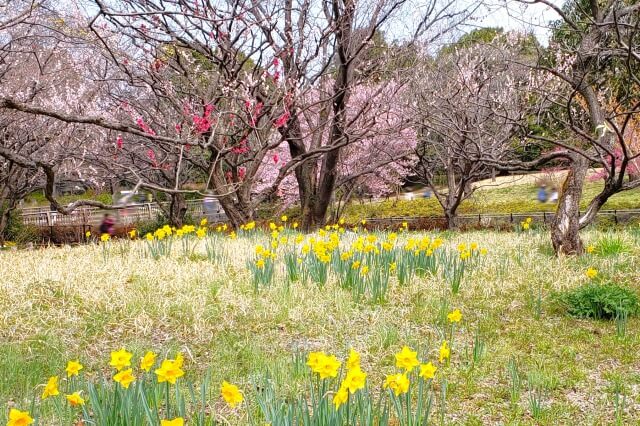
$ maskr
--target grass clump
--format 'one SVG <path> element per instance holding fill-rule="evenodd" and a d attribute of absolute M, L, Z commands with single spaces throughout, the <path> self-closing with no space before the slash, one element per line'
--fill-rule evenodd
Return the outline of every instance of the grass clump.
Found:
<path fill-rule="evenodd" d="M 566 292 L 559 295 L 560 300 L 565 306 L 569 315 L 580 318 L 601 319 L 609 320 L 614 319 L 622 315 L 629 316 L 637 314 L 640 307 L 636 293 L 629 289 L 613 284 L 590 283 Z"/>
<path fill-rule="evenodd" d="M 607 233 L 600 239 L 599 239 L 595 245 L 595 249 L 594 253 L 600 256 L 606 257 L 611 256 L 616 256 L 622 254 L 631 252 L 631 248 L 619 235 L 611 233 Z"/>

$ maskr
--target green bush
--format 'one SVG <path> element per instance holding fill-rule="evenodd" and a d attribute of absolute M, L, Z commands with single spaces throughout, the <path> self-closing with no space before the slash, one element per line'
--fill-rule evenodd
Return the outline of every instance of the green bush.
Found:
<path fill-rule="evenodd" d="M 140 237 L 144 237 L 148 233 L 153 233 L 154 231 L 168 223 L 167 219 L 162 215 L 157 215 L 155 220 L 140 221 L 133 224 L 132 228 L 136 229 L 137 233 Z"/>
<path fill-rule="evenodd" d="M 39 243 L 42 239 L 41 233 L 38 227 L 23 224 L 19 212 L 15 209 L 10 215 L 4 234 L 5 240 L 14 242 L 21 246 L 31 242 L 32 243 Z"/>
<path fill-rule="evenodd" d="M 569 315 L 580 318 L 605 319 L 614 319 L 620 315 L 628 316 L 637 314 L 640 308 L 638 297 L 632 290 L 613 284 L 587 284 L 559 295 L 559 299 L 566 308 Z"/>

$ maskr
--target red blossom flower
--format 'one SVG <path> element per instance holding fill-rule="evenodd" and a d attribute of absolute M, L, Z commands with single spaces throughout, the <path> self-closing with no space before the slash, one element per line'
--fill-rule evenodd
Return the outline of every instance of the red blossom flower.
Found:
<path fill-rule="evenodd" d="M 155 153 L 152 149 L 148 149 L 147 154 L 148 158 L 152 161 L 154 167 L 157 167 L 157 161 Z"/>
<path fill-rule="evenodd" d="M 255 107 L 254 110 L 254 114 L 256 117 L 260 115 L 262 111 L 264 105 L 262 102 L 258 102 Z"/>
<path fill-rule="evenodd" d="M 152 135 L 156 135 L 155 131 L 154 130 L 150 128 L 150 126 L 145 123 L 143 118 L 139 117 L 136 121 L 137 124 L 140 129 L 146 133 Z"/>
<path fill-rule="evenodd" d="M 246 139 L 244 139 L 240 141 L 239 145 L 233 148 L 232 147 L 232 152 L 236 154 L 243 154 L 249 152 L 249 148 L 248 148 Z"/>
<path fill-rule="evenodd" d="M 285 110 L 281 116 L 277 118 L 274 122 L 274 126 L 277 128 L 283 127 L 286 124 L 290 117 L 290 115 L 289 111 Z"/>
<path fill-rule="evenodd" d="M 192 117 L 193 123 L 198 133 L 205 133 L 210 129 L 211 125 L 210 115 L 214 108 L 214 106 L 210 104 L 206 104 L 204 110 L 203 116 L 193 115 Z"/>

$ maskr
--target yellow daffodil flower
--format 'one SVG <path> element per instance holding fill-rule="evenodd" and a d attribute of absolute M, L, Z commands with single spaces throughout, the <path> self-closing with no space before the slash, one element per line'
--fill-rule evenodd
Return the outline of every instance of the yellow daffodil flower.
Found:
<path fill-rule="evenodd" d="M 239 390 L 239 389 L 236 385 L 228 383 L 227 381 L 223 381 L 221 388 L 221 394 L 226 403 L 232 408 L 234 408 L 243 401 L 243 397 Z"/>
<path fill-rule="evenodd" d="M 7 426 L 27 426 L 33 424 L 34 420 L 27 411 L 21 411 L 14 408 L 11 408 L 9 412 L 9 417 L 8 421 Z"/>
<path fill-rule="evenodd" d="M 400 374 L 387 375 L 386 379 L 383 385 L 384 388 L 389 388 L 393 391 L 396 396 L 398 396 L 407 392 L 409 388 L 410 382 L 406 374 L 402 374 L 398 373 Z"/>
<path fill-rule="evenodd" d="M 41 399 L 43 400 L 49 397 L 59 395 L 58 382 L 58 376 L 54 376 L 50 377 L 47 383 L 44 388 Z"/>
<path fill-rule="evenodd" d="M 162 363 L 160 368 L 155 370 L 155 374 L 157 375 L 159 383 L 167 382 L 171 384 L 175 384 L 177 379 L 183 376 L 184 372 L 175 360 L 169 360 L 165 359 Z"/>
<path fill-rule="evenodd" d="M 412 351 L 408 346 L 404 346 L 399 353 L 395 354 L 396 362 L 396 366 L 405 370 L 408 372 L 412 371 L 415 367 L 419 365 L 419 362 L 417 358 L 417 351 Z"/>
<path fill-rule="evenodd" d="M 118 383 L 124 388 L 127 389 L 131 383 L 135 380 L 135 376 L 132 373 L 133 370 L 131 368 L 124 370 L 123 370 L 114 375 L 113 380 Z"/>
<path fill-rule="evenodd" d="M 450 358 L 450 349 L 446 340 L 441 344 L 441 346 L 439 350 L 439 362 L 442 363 L 446 360 Z"/>
<path fill-rule="evenodd" d="M 367 374 L 361 371 L 360 367 L 356 366 L 348 371 L 346 376 L 342 384 L 342 386 L 347 388 L 350 393 L 354 393 L 358 390 L 364 388 Z"/>
<path fill-rule="evenodd" d="M 437 367 L 436 367 L 430 362 L 427 363 L 420 366 L 420 371 L 419 376 L 426 380 L 431 379 L 435 376 L 435 372 L 437 371 Z"/>
<path fill-rule="evenodd" d="M 455 309 L 454 311 L 450 312 L 447 316 L 448 319 L 450 323 L 456 322 L 460 322 L 462 318 L 462 315 L 459 309 Z"/>
<path fill-rule="evenodd" d="M 67 377 L 70 377 L 78 375 L 80 370 L 84 369 L 83 368 L 82 364 L 81 364 L 77 361 L 69 361 L 65 370 L 66 370 L 67 374 Z"/>
<path fill-rule="evenodd" d="M 348 359 L 346 363 L 346 367 L 350 370 L 357 367 L 359 368 L 360 366 L 360 354 L 352 348 L 351 347 Z"/>
<path fill-rule="evenodd" d="M 73 406 L 80 406 L 84 405 L 85 401 L 81 396 L 79 391 L 77 392 L 73 392 L 75 393 L 65 395 L 65 396 L 69 403 Z"/>
<path fill-rule="evenodd" d="M 152 367 L 155 363 L 156 358 L 156 354 L 152 351 L 148 351 L 140 360 L 140 368 L 148 373 Z"/>
<path fill-rule="evenodd" d="M 340 389 L 336 393 L 332 401 L 336 410 L 342 405 L 348 401 L 348 390 L 344 387 L 340 387 Z"/>
<path fill-rule="evenodd" d="M 184 426 L 184 420 L 182 417 L 178 417 L 171 420 L 161 420 L 161 426 Z"/>
<path fill-rule="evenodd" d="M 131 364 L 130 359 L 131 361 L 132 353 L 128 352 L 123 348 L 117 351 L 111 352 L 111 359 L 109 365 L 119 371 L 120 371 L 125 367 L 129 367 Z"/>

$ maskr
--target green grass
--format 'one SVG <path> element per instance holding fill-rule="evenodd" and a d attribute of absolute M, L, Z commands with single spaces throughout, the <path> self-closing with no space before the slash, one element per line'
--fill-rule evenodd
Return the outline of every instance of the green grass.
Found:
<path fill-rule="evenodd" d="M 95 194 L 91 189 L 85 193 L 77 195 L 75 194 L 56 197 L 61 204 L 68 204 L 75 201 L 83 199 L 92 199 L 107 204 L 112 204 L 112 196 L 108 193 L 103 193 Z M 25 198 L 25 202 L 28 207 L 47 206 L 50 204 L 42 192 L 35 192 L 30 194 Z"/>
<path fill-rule="evenodd" d="M 293 283 L 287 291 L 282 269 L 271 286 L 256 294 L 246 265 L 256 243 L 268 244 L 268 237 L 261 234 L 250 238 L 226 239 L 224 244 L 232 259 L 225 264 L 211 264 L 202 255 L 183 260 L 176 248 L 173 257 L 156 261 L 140 256 L 145 242 L 132 243 L 132 249 L 119 256 L 114 245 L 106 263 L 98 245 L 0 253 L 0 414 L 1 425 L 11 404 L 26 408 L 50 375 L 62 374 L 67 360 L 79 358 L 88 373 L 107 378 L 111 375 L 108 365 L 109 352 L 123 346 L 135 353 L 134 360 L 149 349 L 172 356 L 179 350 L 185 353 L 187 377 L 199 382 L 208 370 L 213 394 L 207 403 L 232 425 L 247 425 L 247 419 L 225 407 L 216 392 L 223 379 L 238 384 L 251 402 L 257 381 L 268 369 L 281 395 L 296 396 L 302 387 L 305 367 L 294 362 L 295 356 L 319 349 L 344 359 L 351 347 L 359 350 L 371 389 L 378 389 L 386 374 L 395 372 L 394 355 L 405 343 L 418 350 L 421 359 L 436 361 L 441 338 L 437 315 L 445 295 L 449 311 L 458 307 L 464 314 L 454 340 L 450 367 L 439 366 L 438 384 L 444 377 L 448 381 L 446 424 L 492 424 L 535 425 L 614 424 L 613 387 L 625 391 L 628 409 L 623 416 L 624 424 L 639 424 L 640 412 L 632 408 L 640 403 L 640 373 L 638 364 L 640 319 L 631 316 L 626 337 L 616 337 L 616 322 L 579 319 L 568 316 L 552 299 L 554 293 L 578 287 L 589 281 L 584 272 L 589 266 L 597 269 L 601 277 L 639 293 L 640 249 L 629 230 L 611 234 L 592 230 L 584 234 L 586 245 L 615 237 L 626 250 L 573 258 L 549 256 L 548 235 L 537 231 L 519 234 L 483 232 L 448 233 L 443 248 L 454 250 L 459 243 L 476 242 L 490 252 L 466 273 L 458 295 L 452 295 L 441 275 L 417 277 L 407 286 L 398 286 L 394 277 L 384 303 L 357 302 L 332 274 L 326 286 Z M 513 356 L 523 381 L 518 400 L 511 404 L 507 366 Z M 533 418 L 526 384 L 529 377 L 541 391 L 541 413 Z M 478 332 L 487 349 L 479 364 L 471 363 L 474 340 Z M 43 410 L 41 424 L 57 424 L 51 411 Z M 400 235 L 400 243 L 422 233 Z M 537 309 L 533 295 L 542 299 Z"/>
<path fill-rule="evenodd" d="M 539 203 L 536 198 L 537 188 L 532 185 L 515 185 L 503 188 L 477 190 L 472 197 L 462 203 L 458 210 L 458 214 L 519 213 L 542 212 L 554 212 L 556 205 L 552 203 Z M 412 201 L 392 198 L 386 201 L 370 203 L 362 203 L 355 201 L 345 209 L 345 218 L 354 223 L 364 217 L 377 218 L 410 216 L 442 216 L 443 211 L 435 198 L 426 199 L 418 197 Z M 602 209 L 619 210 L 640 208 L 640 189 L 624 192 L 615 195 L 608 200 Z M 602 183 L 588 182 L 585 186 L 582 208 L 586 208 L 588 201 L 596 195 L 602 187 Z"/>

